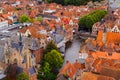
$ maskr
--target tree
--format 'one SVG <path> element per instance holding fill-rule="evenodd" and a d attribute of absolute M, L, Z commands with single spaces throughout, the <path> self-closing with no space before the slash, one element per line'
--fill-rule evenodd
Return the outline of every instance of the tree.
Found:
<path fill-rule="evenodd" d="M 52 51 L 46 54 L 45 55 L 44 60 L 45 58 L 45 62 L 46 60 L 50 65 L 52 68 L 60 68 L 61 67 L 63 63 L 63 59 L 61 53 L 60 53 L 56 50 L 52 50 Z"/>
<path fill-rule="evenodd" d="M 38 80 L 40 80 L 46 77 L 46 74 L 50 73 L 51 69 L 49 63 L 48 62 L 44 62 L 40 68 L 38 72 L 38 77 L 37 75 Z"/>
<path fill-rule="evenodd" d="M 105 10 L 96 10 L 94 11 L 89 14 L 84 16 L 79 19 L 79 28 L 82 27 L 86 27 L 87 29 L 91 29 L 94 23 L 95 23 L 101 20 L 107 13 Z"/>
<path fill-rule="evenodd" d="M 15 8 L 15 10 L 23 10 L 20 8 Z"/>
<path fill-rule="evenodd" d="M 42 70 L 44 73 L 49 73 L 51 70 L 50 64 L 47 62 L 46 61 L 43 65 Z"/>
<path fill-rule="evenodd" d="M 47 1 L 49 3 L 53 2 L 51 1 L 53 0 L 44 0 Z"/>
<path fill-rule="evenodd" d="M 61 64 L 62 66 L 63 60 L 61 55 L 62 54 L 58 52 L 58 48 L 57 47 L 53 41 L 49 41 L 51 42 L 47 42 L 49 43 L 47 44 L 45 49 L 44 52 L 45 53 L 44 56 L 44 60 L 41 65 L 42 65 L 39 70 L 37 78 L 39 79 L 37 80 L 55 80 L 58 73 L 57 72 L 58 72 L 58 68 L 60 68 Z M 57 71 L 56 70 L 57 68 Z"/>
<path fill-rule="evenodd" d="M 84 5 L 88 3 L 86 2 L 94 1 L 92 2 L 99 1 L 99 2 L 103 0 L 48 0 L 46 1 L 50 3 L 53 2 L 64 5 L 76 5 L 74 6 Z"/>
<path fill-rule="evenodd" d="M 50 51 L 54 49 L 58 51 L 58 49 L 54 42 L 52 41 L 48 42 L 48 43 L 45 48 L 44 53 L 47 54 L 48 52 L 52 52 Z"/>
<path fill-rule="evenodd" d="M 23 14 L 20 18 L 20 22 L 23 23 L 29 21 L 30 19 L 27 15 Z"/>
<path fill-rule="evenodd" d="M 70 4 L 70 0 L 64 0 L 64 4 L 66 5 Z"/>
<path fill-rule="evenodd" d="M 30 80 L 28 75 L 25 73 L 23 72 L 17 75 L 17 79 L 15 80 Z"/>
<path fill-rule="evenodd" d="M 48 62 L 44 62 L 44 64 L 40 67 L 37 78 L 39 80 L 55 80 L 56 78 L 56 74 L 52 73 L 51 70 L 50 66 Z"/>
<path fill-rule="evenodd" d="M 41 22 L 42 20 L 43 22 L 43 18 L 40 16 L 39 18 L 38 16 L 36 20 Z"/>

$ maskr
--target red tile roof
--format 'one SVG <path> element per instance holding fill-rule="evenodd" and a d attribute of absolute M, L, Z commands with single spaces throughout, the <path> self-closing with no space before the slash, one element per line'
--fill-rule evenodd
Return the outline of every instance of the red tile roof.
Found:
<path fill-rule="evenodd" d="M 116 80 L 114 78 L 102 75 L 92 74 L 94 73 L 88 72 L 83 72 L 82 77 L 81 75 L 81 80 Z"/>
<path fill-rule="evenodd" d="M 69 61 L 60 71 L 61 72 L 57 75 L 64 74 L 68 73 L 66 74 L 71 78 L 74 76 L 78 68 L 79 69 L 84 69 L 84 66 L 81 64 L 77 62 L 76 62 L 73 64 L 72 65 Z"/>

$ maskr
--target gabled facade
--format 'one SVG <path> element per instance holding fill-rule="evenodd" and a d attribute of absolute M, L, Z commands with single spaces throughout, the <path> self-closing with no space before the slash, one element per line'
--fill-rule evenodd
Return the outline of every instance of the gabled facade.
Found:
<path fill-rule="evenodd" d="M 111 32 L 120 33 L 120 31 L 117 25 L 115 25 L 111 30 Z"/>
<path fill-rule="evenodd" d="M 3 12 L 3 8 L 1 6 L 0 10 L 0 14 L 4 13 Z"/>

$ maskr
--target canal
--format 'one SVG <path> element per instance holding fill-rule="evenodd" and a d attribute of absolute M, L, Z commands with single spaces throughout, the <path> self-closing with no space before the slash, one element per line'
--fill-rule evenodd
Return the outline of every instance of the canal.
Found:
<path fill-rule="evenodd" d="M 74 38 L 72 42 L 70 47 L 66 49 L 64 60 L 63 67 L 65 65 L 67 60 L 71 62 L 72 63 L 74 63 L 77 58 L 78 60 L 79 56 L 79 52 L 81 44 L 81 41 L 79 39 L 75 38 Z"/>

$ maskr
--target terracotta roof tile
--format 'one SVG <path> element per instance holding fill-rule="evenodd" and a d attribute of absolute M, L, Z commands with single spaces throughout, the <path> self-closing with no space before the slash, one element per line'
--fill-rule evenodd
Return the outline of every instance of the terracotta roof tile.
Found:
<path fill-rule="evenodd" d="M 81 64 L 77 62 L 76 62 L 72 64 L 70 62 L 66 64 L 60 71 L 59 75 L 62 74 L 66 74 L 67 73 L 69 77 L 71 77 L 72 78 L 75 74 L 78 68 L 79 69 L 84 69 L 84 66 Z"/>
<path fill-rule="evenodd" d="M 82 77 L 81 75 L 81 80 L 116 80 L 114 78 L 101 75 L 94 74 L 89 72 L 83 72 Z"/>
<path fill-rule="evenodd" d="M 119 80 L 120 79 L 120 75 L 118 74 L 120 74 L 120 70 L 115 68 L 109 67 L 102 67 L 100 71 L 100 74 L 103 75 L 115 78 L 115 80 Z"/>
<path fill-rule="evenodd" d="M 1 16 L 6 19 L 8 18 L 9 15 L 10 17 L 10 14 L 2 14 Z"/>
<path fill-rule="evenodd" d="M 19 32 L 24 33 L 26 32 L 27 28 L 28 27 L 23 27 L 23 28 L 19 30 Z"/>

